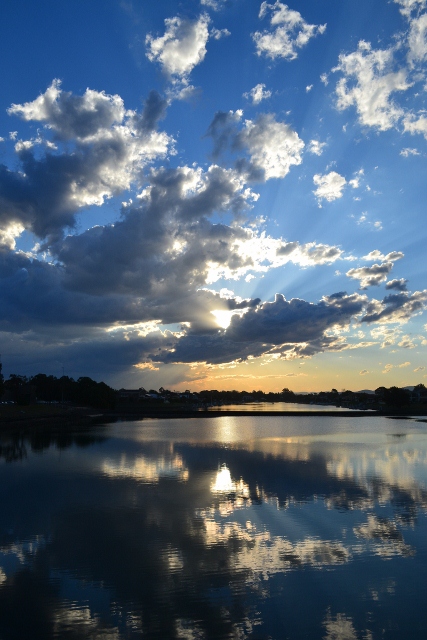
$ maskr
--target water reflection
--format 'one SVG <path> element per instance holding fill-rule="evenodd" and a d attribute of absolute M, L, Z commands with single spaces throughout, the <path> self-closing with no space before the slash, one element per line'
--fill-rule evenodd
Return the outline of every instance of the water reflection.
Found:
<path fill-rule="evenodd" d="M 194 421 L 189 427 L 191 437 L 182 429 L 180 441 L 161 436 L 161 424 L 155 440 L 155 426 L 135 425 L 93 433 L 83 449 L 74 439 L 64 450 L 53 437 L 42 458 L 27 439 L 17 442 L 26 456 L 4 455 L 0 467 L 0 638 L 64 638 L 272 638 L 424 638 L 426 619 L 422 581 L 427 565 L 426 541 L 427 507 L 427 438 L 408 424 L 404 438 L 378 432 L 378 421 L 372 434 L 358 432 L 355 418 L 351 434 L 332 432 L 319 436 L 288 434 L 283 438 L 265 422 L 249 425 L 250 438 L 242 442 L 211 442 L 203 426 L 197 443 Z M 210 433 L 218 433 L 222 427 L 211 423 Z"/>
<path fill-rule="evenodd" d="M 122 455 L 119 461 L 108 459 L 103 462 L 102 467 L 102 473 L 113 478 L 129 478 L 149 483 L 157 483 L 161 477 L 173 477 L 182 481 L 188 480 L 189 471 L 185 466 L 181 456 L 172 452 L 169 457 L 161 456 L 154 460 L 144 456 L 140 456 L 133 460 L 129 460 L 126 455 Z"/>

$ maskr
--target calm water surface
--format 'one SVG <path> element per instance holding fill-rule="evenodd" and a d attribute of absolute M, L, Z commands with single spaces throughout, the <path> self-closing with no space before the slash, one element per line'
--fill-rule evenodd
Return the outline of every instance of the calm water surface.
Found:
<path fill-rule="evenodd" d="M 311 411 L 315 412 L 324 411 L 333 411 L 342 412 L 343 408 L 332 405 L 306 404 L 300 403 L 274 402 L 255 402 L 252 403 L 224 405 L 208 407 L 208 410 L 215 411 L 246 411 L 250 412 L 257 411 L 264 411 L 268 412 L 273 411 L 293 411 L 304 412 Z M 344 408 L 346 411 L 351 410 L 351 409 Z"/>
<path fill-rule="evenodd" d="M 154 420 L 120 423 L 58 438 L 49 434 L 0 439 L 0 640 L 101 639 L 215 639 L 219 638 L 356 640 L 425 638 L 427 625 L 426 592 L 427 558 L 427 424 L 413 420 L 390 420 L 385 418 L 291 417 L 229 417 L 182 420 Z"/>

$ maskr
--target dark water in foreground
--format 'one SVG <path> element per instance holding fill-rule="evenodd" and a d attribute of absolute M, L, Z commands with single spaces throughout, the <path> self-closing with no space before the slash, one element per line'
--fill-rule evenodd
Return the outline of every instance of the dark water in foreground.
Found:
<path fill-rule="evenodd" d="M 49 640 L 53 638 L 110 640 L 142 638 L 170 639 L 323 639 L 330 640 L 417 639 L 426 638 L 427 512 L 427 424 L 382 418 L 274 417 L 227 417 L 121 423 L 84 434 L 64 436 L 61 440 L 47 435 L 24 439 L 0 439 L 0 640 Z"/>

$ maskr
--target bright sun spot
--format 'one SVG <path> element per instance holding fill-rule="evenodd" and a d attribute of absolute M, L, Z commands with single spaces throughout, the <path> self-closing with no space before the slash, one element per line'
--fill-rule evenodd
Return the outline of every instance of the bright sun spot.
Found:
<path fill-rule="evenodd" d="M 215 318 L 217 322 L 220 327 L 225 329 L 226 328 L 230 325 L 231 319 L 235 312 L 230 310 L 213 310 L 215 311 L 211 311 L 211 313 Z"/>
<path fill-rule="evenodd" d="M 234 493 L 241 498 L 249 498 L 250 494 L 249 486 L 244 482 L 242 478 L 237 482 L 232 479 L 230 471 L 224 463 L 216 474 L 215 478 L 210 487 L 212 493 L 223 494 L 227 494 Z"/>
<path fill-rule="evenodd" d="M 230 471 L 224 464 L 216 475 L 215 481 L 211 485 L 211 491 L 214 493 L 228 493 L 236 491 L 236 483 L 232 480 L 231 476 Z"/>

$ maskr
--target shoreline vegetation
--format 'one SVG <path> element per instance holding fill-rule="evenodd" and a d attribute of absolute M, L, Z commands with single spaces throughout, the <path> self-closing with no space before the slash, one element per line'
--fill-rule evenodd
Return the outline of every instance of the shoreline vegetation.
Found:
<path fill-rule="evenodd" d="M 249 392 L 208 390 L 197 392 L 186 391 L 180 392 L 167 390 L 162 387 L 158 390 L 132 389 L 114 390 L 103 382 L 97 382 L 87 377 L 82 377 L 77 380 L 64 376 L 58 378 L 41 373 L 31 377 L 11 374 L 7 380 L 3 379 L 0 362 L 0 430 L 23 430 L 37 428 L 76 428 L 99 423 L 157 418 L 162 419 L 238 416 L 282 417 L 303 416 L 337 418 L 344 417 L 382 416 L 401 418 L 427 415 L 427 390 L 423 383 L 410 388 L 380 387 L 373 392 L 366 391 L 356 392 L 332 389 L 328 392 L 297 394 L 286 388 L 277 393 L 258 391 Z M 296 405 L 310 405 L 310 409 L 294 409 Z M 289 409 L 283 409 L 283 404 L 289 404 Z"/>

